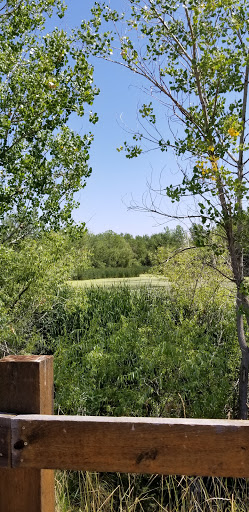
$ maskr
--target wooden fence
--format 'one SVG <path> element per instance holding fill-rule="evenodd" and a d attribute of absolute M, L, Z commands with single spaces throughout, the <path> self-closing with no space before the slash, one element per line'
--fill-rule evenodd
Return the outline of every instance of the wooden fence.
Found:
<path fill-rule="evenodd" d="M 249 477 L 249 421 L 229 420 L 206 420 L 147 418 L 121 418 L 66 416 L 53 416 L 53 358 L 49 356 L 10 356 L 0 360 L 0 451 L 0 512 L 54 512 L 54 469 L 67 469 L 140 473 L 177 474 L 207 476 Z"/>

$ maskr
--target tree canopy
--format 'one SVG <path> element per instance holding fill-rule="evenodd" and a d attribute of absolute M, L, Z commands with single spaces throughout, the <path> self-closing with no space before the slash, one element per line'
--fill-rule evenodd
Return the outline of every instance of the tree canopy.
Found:
<path fill-rule="evenodd" d="M 0 223 L 3 223 L 8 215 L 19 215 L 21 221 L 33 217 L 36 212 L 43 227 L 56 227 L 71 220 L 71 211 L 75 205 L 73 195 L 85 185 L 85 180 L 90 174 L 91 170 L 88 165 L 89 149 L 93 137 L 91 133 L 82 136 L 70 129 L 70 115 L 84 116 L 85 105 L 91 106 L 98 91 L 93 84 L 93 70 L 80 50 L 75 31 L 69 34 L 57 28 L 48 33 L 47 22 L 50 16 L 57 14 L 59 18 L 63 17 L 65 6 L 61 0 L 10 0 L 0 2 L 0 42 L 1 47 L 0 68 L 0 133 L 1 137 L 0 154 Z M 97 122 L 97 115 L 90 112 L 89 119 L 93 122 Z"/>
<path fill-rule="evenodd" d="M 243 317 L 249 322 L 248 286 L 244 278 L 244 266 L 243 253 L 246 242 L 244 229 L 248 213 L 249 188 L 248 183 L 248 123 L 247 116 L 249 61 L 249 3 L 243 0 L 191 0 L 181 3 L 175 0 L 168 2 L 160 0 L 129 0 L 126 4 L 126 12 L 121 12 L 117 2 L 113 2 L 114 8 L 107 4 L 95 3 L 92 12 L 92 21 L 82 23 L 81 37 L 85 54 L 97 55 L 122 65 L 143 78 L 148 85 L 149 102 L 140 107 L 141 131 L 133 133 L 133 142 L 125 142 L 124 147 L 129 158 L 140 155 L 143 139 L 165 152 L 171 147 L 178 158 L 184 155 L 185 165 L 181 165 L 181 178 L 176 186 L 166 181 L 160 192 L 175 202 L 192 196 L 197 207 L 196 211 L 186 212 L 187 217 L 206 226 L 204 230 L 199 230 L 198 246 L 210 245 L 217 254 L 224 249 L 224 242 L 228 250 L 230 259 L 230 268 L 225 275 L 234 283 L 237 291 L 237 332 L 242 358 L 240 378 L 240 417 L 247 418 L 247 401 L 249 353 Z M 157 102 L 164 110 L 170 126 L 161 133 L 162 126 L 157 124 Z M 153 203 L 152 210 L 170 217 L 185 218 L 170 211 L 159 210 Z M 219 239 L 212 239 L 213 225 L 218 226 Z M 145 120 L 150 124 L 142 129 Z"/>

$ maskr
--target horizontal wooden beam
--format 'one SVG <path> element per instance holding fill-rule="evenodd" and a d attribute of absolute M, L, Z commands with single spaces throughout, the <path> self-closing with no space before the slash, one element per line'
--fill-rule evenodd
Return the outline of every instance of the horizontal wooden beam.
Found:
<path fill-rule="evenodd" d="M 188 475 L 211 476 L 249 477 L 249 421 L 139 418 L 119 418 L 97 417 L 24 415 L 12 419 L 12 433 L 13 467 L 22 468 L 39 468 L 66 469 L 133 473 L 181 474 Z"/>

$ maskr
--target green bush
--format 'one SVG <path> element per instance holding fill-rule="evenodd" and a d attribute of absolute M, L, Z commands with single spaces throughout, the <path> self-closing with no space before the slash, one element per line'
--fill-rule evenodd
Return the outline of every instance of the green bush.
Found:
<path fill-rule="evenodd" d="M 239 363 L 239 354 L 235 339 L 232 305 L 227 304 L 225 311 L 214 299 L 193 310 L 176 298 L 171 297 L 163 290 L 149 290 L 145 288 L 138 291 L 123 288 L 77 290 L 65 289 L 58 298 L 58 306 L 46 314 L 44 326 L 40 322 L 37 328 L 43 335 L 43 346 L 36 347 L 38 351 L 54 353 L 55 361 L 56 406 L 58 411 L 69 414 L 152 416 L 179 417 L 225 417 L 229 413 L 233 414 L 236 389 L 234 387 L 235 373 Z"/>

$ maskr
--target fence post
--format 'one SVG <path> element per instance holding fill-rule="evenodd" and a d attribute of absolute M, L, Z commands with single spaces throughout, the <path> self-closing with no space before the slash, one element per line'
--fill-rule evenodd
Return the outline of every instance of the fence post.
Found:
<path fill-rule="evenodd" d="M 0 360 L 0 412 L 22 414 L 53 414 L 53 356 L 9 356 Z M 54 472 L 50 470 L 24 469 L 4 469 L 0 468 L 0 512 L 54 512 L 55 508 L 54 489 Z"/>

